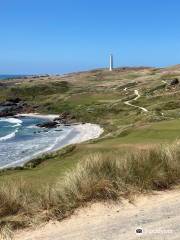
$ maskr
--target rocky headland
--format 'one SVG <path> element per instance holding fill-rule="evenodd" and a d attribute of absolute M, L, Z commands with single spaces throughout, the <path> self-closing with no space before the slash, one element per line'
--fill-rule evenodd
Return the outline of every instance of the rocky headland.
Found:
<path fill-rule="evenodd" d="M 0 117 L 7 117 L 14 116 L 21 113 L 26 112 L 33 112 L 35 109 L 35 107 L 31 106 L 21 99 L 19 98 L 10 98 L 5 101 L 1 102 L 0 103 Z"/>

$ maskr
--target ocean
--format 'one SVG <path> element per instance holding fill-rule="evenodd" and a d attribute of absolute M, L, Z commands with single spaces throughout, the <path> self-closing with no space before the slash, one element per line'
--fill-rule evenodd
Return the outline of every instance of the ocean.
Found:
<path fill-rule="evenodd" d="M 26 75 L 0 75 L 0 80 L 13 79 L 14 77 L 14 79 L 23 77 Z"/>
<path fill-rule="evenodd" d="M 44 122 L 48 120 L 32 117 L 21 117 L 19 118 L 0 118 L 0 169 L 18 166 L 22 166 L 26 162 L 42 154 L 43 153 L 52 151 L 64 146 L 67 145 L 68 139 L 72 138 L 76 133 L 71 126 L 67 127 L 63 126 L 56 128 L 50 129 L 38 128 L 36 125 Z"/>
<path fill-rule="evenodd" d="M 84 124 L 79 126 L 61 126 L 57 128 L 47 129 L 37 127 L 36 125 L 50 120 L 48 118 L 46 119 L 38 117 L 20 117 L 16 118 L 10 117 L 8 118 L 0 118 L 0 169 L 1 169 L 19 166 L 23 166 L 27 162 L 32 159 L 40 156 L 44 153 L 51 152 L 67 145 L 81 142 L 89 140 L 95 138 L 99 137 L 103 131 L 98 125 L 88 124 Z M 0 75 L 0 79 L 4 80 L 8 78 L 14 78 L 19 76 L 17 75 Z"/>

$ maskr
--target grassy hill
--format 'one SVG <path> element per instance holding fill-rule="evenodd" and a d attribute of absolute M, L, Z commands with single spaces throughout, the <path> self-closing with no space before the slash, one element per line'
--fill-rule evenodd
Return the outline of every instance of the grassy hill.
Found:
<path fill-rule="evenodd" d="M 7 81 L 0 81 L 0 101 L 10 98 L 19 97 L 29 104 L 36 107 L 36 111 L 40 113 L 47 113 L 56 114 L 67 111 L 75 115 L 77 120 L 85 122 L 98 123 L 106 130 L 100 139 L 73 146 L 68 147 L 53 154 L 43 156 L 41 159 L 36 160 L 34 164 L 30 164 L 23 169 L 10 170 L 0 173 L 0 183 L 3 188 L 6 184 L 10 190 L 13 183 L 19 186 L 19 182 L 26 186 L 30 186 L 31 192 L 36 192 L 45 186 L 53 186 L 58 182 L 63 181 L 66 172 L 71 170 L 73 172 L 79 162 L 83 165 L 90 156 L 97 154 L 103 156 L 102 159 L 107 159 L 110 155 L 113 160 L 117 155 L 120 162 L 129 153 L 134 153 L 140 149 L 142 154 L 151 149 L 158 144 L 167 143 L 171 143 L 178 139 L 180 135 L 180 85 L 171 86 L 170 81 L 175 78 L 180 78 L 180 65 L 167 68 L 122 68 L 116 69 L 112 72 L 102 69 L 85 72 L 69 74 L 62 76 L 49 76 Z M 7 222 L 16 226 L 28 225 L 31 217 L 18 208 L 16 210 L 4 211 L 4 206 L 0 203 L 0 214 L 2 225 Z M 132 103 L 136 105 L 147 108 L 148 112 L 144 112 L 138 108 L 128 106 L 123 102 L 135 98 L 134 90 L 138 90 L 141 96 L 138 100 Z M 7 192 L 1 188 L 0 191 L 0 200 L 5 199 Z M 74 203 L 68 208 L 68 212 L 75 208 L 76 204 Z M 54 207 L 48 205 L 46 210 Z M 14 201 L 16 197 L 10 194 Z M 78 201 L 82 204 L 82 199 Z M 90 197 L 87 201 L 94 198 Z"/>

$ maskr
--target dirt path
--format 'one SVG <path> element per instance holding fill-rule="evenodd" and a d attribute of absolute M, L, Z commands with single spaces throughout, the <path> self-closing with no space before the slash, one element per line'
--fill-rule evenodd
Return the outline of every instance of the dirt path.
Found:
<path fill-rule="evenodd" d="M 180 239 L 180 229 L 179 225 L 180 221 L 180 189 L 176 189 L 168 192 L 155 193 L 154 195 L 148 196 L 142 196 L 135 200 L 133 205 L 125 201 L 115 205 L 111 204 L 107 205 L 100 203 L 94 204 L 90 207 L 77 211 L 71 218 L 67 219 L 60 223 L 50 223 L 45 226 L 35 230 L 30 230 L 25 232 L 21 232 L 16 234 L 15 240 L 125 240 L 145 239 L 150 240 L 170 240 Z M 144 233 L 140 236 L 136 235 L 135 230 L 140 227 L 143 229 Z"/>
<path fill-rule="evenodd" d="M 134 92 L 136 96 L 134 99 L 124 102 L 126 105 L 132 106 L 136 108 L 138 108 L 145 112 L 149 112 L 148 111 L 146 108 L 138 106 L 139 105 L 135 105 L 130 102 L 135 101 L 140 98 L 140 94 L 139 94 L 138 90 L 135 90 Z"/>

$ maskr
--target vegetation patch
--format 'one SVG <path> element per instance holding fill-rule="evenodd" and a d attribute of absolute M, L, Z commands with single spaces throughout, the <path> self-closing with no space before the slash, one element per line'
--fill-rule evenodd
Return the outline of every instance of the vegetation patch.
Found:
<path fill-rule="evenodd" d="M 129 197 L 135 193 L 166 189 L 179 182 L 179 142 L 173 145 L 151 148 L 155 145 L 162 143 L 167 143 L 171 144 L 174 140 L 179 139 L 180 133 L 179 111 L 180 91 L 178 87 L 167 88 L 161 80 L 170 80 L 175 77 L 180 78 L 179 67 L 177 66 L 170 71 L 166 69 L 130 68 L 120 68 L 111 72 L 104 69 L 61 76 L 38 77 L 0 82 L 0 102 L 12 98 L 20 98 L 30 106 L 34 106 L 36 111 L 40 113 L 55 114 L 67 112 L 75 116 L 78 121 L 96 123 L 101 125 L 105 130 L 103 138 L 90 142 L 69 147 L 55 153 L 45 155 L 23 166 L 0 172 L 0 218 L 3 234 L 6 232 L 11 233 L 8 226 L 15 228 L 27 226 L 52 219 L 61 219 L 72 213 L 76 208 L 84 205 L 88 202 L 100 200 L 117 200 L 122 197 Z M 141 96 L 133 104 L 147 108 L 147 113 L 131 106 L 127 106 L 124 102 L 135 98 L 134 90 L 138 90 Z M 145 149 L 139 152 L 139 148 Z"/>
<path fill-rule="evenodd" d="M 60 220 L 66 217 L 74 211 L 78 207 L 82 206 L 88 202 L 110 200 L 117 200 L 123 197 L 128 198 L 133 194 L 155 190 L 169 189 L 175 184 L 179 183 L 180 177 L 180 144 L 177 142 L 171 145 L 158 146 L 154 148 L 150 148 L 145 150 L 137 150 L 132 154 L 127 154 L 123 157 L 117 154 L 111 153 L 105 154 L 94 154 L 89 156 L 84 160 L 78 163 L 77 167 L 73 170 L 65 174 L 64 178 L 59 180 L 56 184 L 51 185 L 47 185 L 42 188 L 34 190 L 28 183 L 19 181 L 16 183 L 10 181 L 0 185 L 0 223 L 2 228 L 6 224 L 14 228 L 18 228 L 28 226 L 32 221 L 36 223 L 52 219 L 56 219 Z"/>

